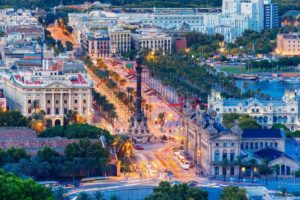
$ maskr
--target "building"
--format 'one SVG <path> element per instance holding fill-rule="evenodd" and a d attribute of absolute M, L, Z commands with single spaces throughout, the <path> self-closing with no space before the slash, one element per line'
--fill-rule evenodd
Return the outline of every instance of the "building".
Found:
<path fill-rule="evenodd" d="M 107 30 L 100 30 L 93 32 L 89 32 L 83 35 L 81 42 L 81 45 L 84 50 L 92 57 L 90 58 L 109 58 L 111 55 L 110 42 L 110 38 Z"/>
<path fill-rule="evenodd" d="M 254 118 L 258 123 L 264 127 L 268 127 L 270 128 L 273 124 L 278 123 L 284 124 L 286 126 L 292 131 L 300 129 L 299 122 L 299 99 L 294 92 L 290 91 L 286 91 L 282 99 L 278 100 L 265 100 L 253 98 L 245 99 L 226 99 L 222 97 L 219 91 L 212 90 L 211 94 L 208 98 L 208 107 L 214 110 L 217 114 L 217 119 L 222 121 L 224 113 L 232 113 L 245 114 L 250 116 Z"/>
<path fill-rule="evenodd" d="M 279 5 L 276 3 L 272 3 L 271 0 L 265 0 L 264 3 L 264 29 L 270 29 L 275 28 L 280 26 L 279 8 Z"/>
<path fill-rule="evenodd" d="M 22 41 L 27 42 L 44 38 L 44 31 L 43 27 L 39 26 L 19 25 L 21 26 L 16 26 L 8 28 L 6 31 L 5 38 L 6 42 L 17 42 Z"/>
<path fill-rule="evenodd" d="M 30 25 L 38 25 L 38 21 L 37 18 L 34 17 L 31 10 L 26 10 L 18 9 L 20 10 L 15 10 L 12 8 L 7 8 L 9 9 L 4 9 L 0 10 L 0 30 L 5 32 L 7 29 L 15 26 Z"/>
<path fill-rule="evenodd" d="M 282 170 L 275 173 L 279 176 L 292 176 L 291 172 L 299 169 L 299 162 L 290 157 L 284 153 L 285 147 L 285 132 L 279 129 L 250 129 L 244 130 L 239 127 L 237 121 L 231 129 L 225 127 L 215 119 L 215 113 L 212 109 L 207 112 L 199 110 L 195 111 L 194 112 L 189 104 L 184 111 L 184 131 L 186 139 L 184 147 L 185 153 L 190 155 L 195 162 L 197 171 L 203 176 L 213 177 L 217 178 L 223 176 L 231 177 L 246 176 L 250 176 L 252 170 L 249 166 L 249 161 L 254 158 L 258 164 L 262 163 L 263 159 L 267 158 L 271 158 L 270 166 L 279 165 Z M 240 164 L 237 164 L 237 158 L 241 159 Z M 257 175 L 258 168 L 255 168 L 254 170 Z M 227 162 L 227 166 L 223 164 Z"/>
<path fill-rule="evenodd" d="M 280 55 L 293 56 L 295 56 L 300 55 L 300 33 L 290 33 L 286 34 L 278 34 L 277 37 L 277 44 L 276 53 Z"/>
<path fill-rule="evenodd" d="M 136 50 L 149 49 L 155 52 L 156 51 L 161 51 L 164 53 L 171 53 L 172 49 L 172 37 L 158 29 L 142 29 L 137 31 L 137 33 L 133 34 L 132 33 L 132 38 L 133 46 Z"/>
<path fill-rule="evenodd" d="M 131 50 L 131 31 L 129 30 L 124 30 L 123 28 L 119 27 L 111 27 L 108 29 L 108 33 L 110 38 L 110 52 L 116 56 L 119 56 Z"/>
<path fill-rule="evenodd" d="M 6 109 L 6 99 L 2 91 L 0 91 L 0 111 L 5 111 Z"/>
<path fill-rule="evenodd" d="M 187 49 L 187 41 L 185 37 L 179 37 L 175 38 L 175 46 L 176 52 L 183 51 Z"/>
<path fill-rule="evenodd" d="M 7 107 L 10 109 L 15 109 L 20 111 L 25 116 L 29 117 L 37 110 L 44 110 L 47 126 L 62 125 L 66 113 L 70 110 L 76 111 L 81 116 L 85 118 L 89 123 L 92 110 L 91 83 L 84 75 L 79 73 L 75 74 L 64 74 L 58 71 L 34 71 L 32 72 L 12 72 L 11 75 L 7 74 L 2 78 L 4 94 L 7 100 Z M 37 104 L 37 108 L 33 107 Z"/>

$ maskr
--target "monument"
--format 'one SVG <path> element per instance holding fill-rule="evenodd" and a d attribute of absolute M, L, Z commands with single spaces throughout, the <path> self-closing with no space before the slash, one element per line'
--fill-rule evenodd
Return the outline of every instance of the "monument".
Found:
<path fill-rule="evenodd" d="M 142 103 L 142 69 L 143 71 L 142 62 L 142 58 L 139 54 L 136 58 L 136 66 L 135 68 L 137 77 L 136 94 L 136 111 L 132 117 L 131 115 L 130 122 L 130 126 L 128 130 L 128 133 L 133 142 L 138 143 L 145 143 L 150 141 L 150 140 L 153 136 L 150 132 L 149 127 L 148 129 L 147 119 L 142 110 L 141 101 Z"/>

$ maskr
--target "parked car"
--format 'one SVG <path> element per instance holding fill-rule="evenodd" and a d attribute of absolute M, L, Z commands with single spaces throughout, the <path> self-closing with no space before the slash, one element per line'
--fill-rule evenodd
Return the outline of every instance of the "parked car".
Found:
<path fill-rule="evenodd" d="M 144 150 L 144 148 L 142 146 L 136 145 L 133 147 L 137 150 Z"/>
<path fill-rule="evenodd" d="M 190 181 L 186 183 L 188 184 L 187 185 L 190 187 L 196 187 L 200 184 L 196 181 Z"/>

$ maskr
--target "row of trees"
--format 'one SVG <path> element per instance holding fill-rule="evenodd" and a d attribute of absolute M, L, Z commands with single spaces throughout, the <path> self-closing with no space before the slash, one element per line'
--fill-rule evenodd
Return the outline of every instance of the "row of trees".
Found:
<path fill-rule="evenodd" d="M 70 125 L 62 126 L 56 126 L 52 128 L 50 128 L 44 131 L 39 134 L 39 137 L 47 138 L 52 137 L 65 137 L 69 139 L 79 139 L 83 138 L 96 139 L 100 137 L 100 136 L 104 136 L 106 140 L 110 145 L 113 139 L 113 138 L 108 131 L 88 124 L 79 124 L 75 123 Z"/>
<path fill-rule="evenodd" d="M 279 68 L 277 69 L 282 68 L 293 66 L 295 66 L 294 67 L 299 65 L 300 63 L 300 56 L 296 56 L 292 57 L 283 57 L 278 59 L 280 60 L 276 61 L 270 61 L 266 60 L 256 61 L 252 61 L 249 63 L 249 67 L 252 68 L 258 68 L 262 69 L 264 68 L 266 69 Z"/>
<path fill-rule="evenodd" d="M 71 178 L 76 176 L 80 177 L 92 175 L 105 175 L 107 168 L 108 170 L 109 153 L 107 148 L 103 148 L 101 142 L 92 142 L 87 139 L 83 139 L 76 143 L 72 143 L 66 146 L 64 151 L 64 155 L 61 155 L 53 149 L 46 147 L 38 151 L 37 155 L 31 156 L 26 153 L 24 149 L 18 148 L 13 148 L 6 150 L 0 150 L 0 166 L 6 171 L 11 172 L 21 177 L 32 177 L 38 180 L 47 180 L 67 178 L 71 179 Z"/>
<path fill-rule="evenodd" d="M 207 200 L 208 198 L 208 192 L 194 187 L 188 187 L 187 184 L 182 184 L 171 186 L 169 182 L 160 182 L 158 187 L 153 188 L 153 193 L 149 196 L 144 199 L 147 200 L 179 200 L 188 199 L 203 200 Z M 222 192 L 219 198 L 219 200 L 247 200 L 246 190 L 235 186 L 231 186 L 229 187 L 225 187 Z"/>
<path fill-rule="evenodd" d="M 150 71 L 153 76 L 161 80 L 163 84 L 168 85 L 176 89 L 178 94 L 184 97 L 195 96 L 201 98 L 202 102 L 206 102 L 208 94 L 212 88 L 216 88 L 220 90 L 225 97 L 246 97 L 247 93 L 242 95 L 240 89 L 236 87 L 234 79 L 230 79 L 222 73 L 218 73 L 215 69 L 207 65 L 199 66 L 192 57 L 187 56 L 185 53 L 181 53 L 170 55 L 162 55 L 158 53 L 153 59 L 146 59 L 145 64 Z"/>

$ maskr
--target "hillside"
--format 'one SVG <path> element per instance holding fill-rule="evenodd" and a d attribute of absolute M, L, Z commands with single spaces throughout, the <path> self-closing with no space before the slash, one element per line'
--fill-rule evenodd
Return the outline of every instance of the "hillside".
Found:
<path fill-rule="evenodd" d="M 160 7 L 220 7 L 223 0 L 102 0 L 101 3 L 109 3 L 115 6 L 122 6 L 124 5 L 134 7 L 155 7 L 153 6 Z M 4 7 L 27 8 L 33 8 L 40 7 L 48 10 L 51 8 L 60 4 L 60 0 L 0 0 L 0 7 Z M 300 0 L 273 0 L 273 2 L 279 3 L 280 7 L 280 14 L 282 15 L 286 12 L 290 10 L 300 10 Z M 83 4 L 86 0 L 67 0 L 63 0 L 63 4 L 67 5 L 70 4 Z M 87 1 L 91 2 L 95 2 L 97 0 L 88 0 Z"/>

